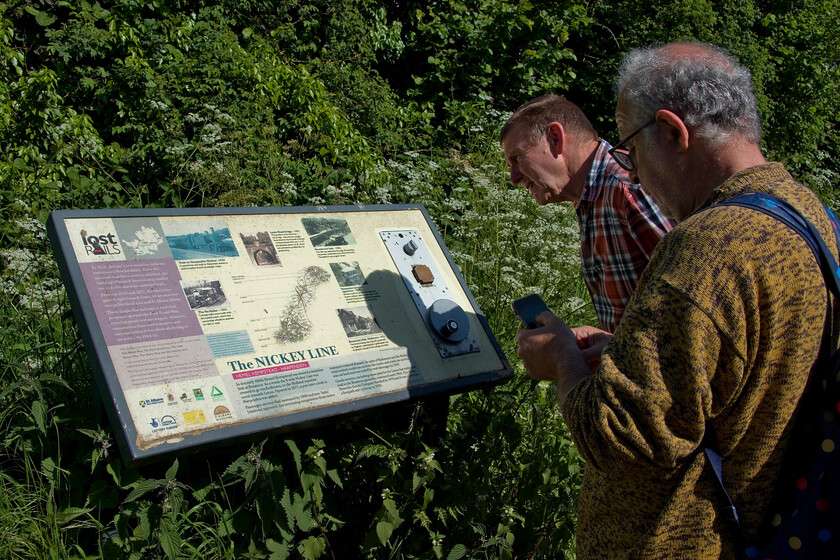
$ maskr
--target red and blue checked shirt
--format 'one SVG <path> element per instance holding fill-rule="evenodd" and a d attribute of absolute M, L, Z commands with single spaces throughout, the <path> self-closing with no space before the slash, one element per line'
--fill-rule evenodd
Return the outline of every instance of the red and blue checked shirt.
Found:
<path fill-rule="evenodd" d="M 663 216 L 660 210 L 638 184 L 631 184 L 628 172 L 621 168 L 607 152 L 612 147 L 602 139 L 597 150 L 580 199 L 575 207 L 580 230 L 582 273 L 595 307 L 602 329 L 613 332 L 620 322 L 624 310 L 657 243 L 676 223 Z"/>

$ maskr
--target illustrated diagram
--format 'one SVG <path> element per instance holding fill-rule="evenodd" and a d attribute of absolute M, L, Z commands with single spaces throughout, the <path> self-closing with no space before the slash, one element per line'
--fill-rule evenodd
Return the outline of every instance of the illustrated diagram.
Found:
<path fill-rule="evenodd" d="M 332 277 L 326 270 L 318 266 L 308 266 L 300 273 L 294 290 L 294 295 L 288 303 L 282 315 L 281 323 L 276 335 L 278 342 L 289 343 L 302 341 L 308 336 L 312 329 L 312 322 L 307 313 L 307 308 L 316 298 L 318 286 L 328 281 Z"/>

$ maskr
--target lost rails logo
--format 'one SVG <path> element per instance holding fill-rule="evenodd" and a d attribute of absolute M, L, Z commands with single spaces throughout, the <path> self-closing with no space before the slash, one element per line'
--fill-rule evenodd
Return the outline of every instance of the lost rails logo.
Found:
<path fill-rule="evenodd" d="M 114 255 L 121 254 L 119 244 L 113 233 L 98 236 L 94 235 L 89 235 L 85 229 L 80 231 L 84 246 L 87 255 Z"/>

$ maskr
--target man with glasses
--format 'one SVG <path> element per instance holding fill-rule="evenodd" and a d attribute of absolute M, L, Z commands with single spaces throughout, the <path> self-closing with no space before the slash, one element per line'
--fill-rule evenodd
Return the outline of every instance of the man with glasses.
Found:
<path fill-rule="evenodd" d="M 628 174 L 630 162 L 627 152 L 600 140 L 587 117 L 575 104 L 557 95 L 546 95 L 530 101 L 517 109 L 502 128 L 500 139 L 510 171 L 510 182 L 523 185 L 540 205 L 565 201 L 574 203 L 580 231 L 582 272 L 602 328 L 610 332 L 614 331 L 620 321 L 627 303 L 656 245 L 672 226 L 638 184 L 633 184 Z"/>
<path fill-rule="evenodd" d="M 632 51 L 625 59 L 616 83 L 617 122 L 633 180 L 640 179 L 664 213 L 679 223 L 658 245 L 616 333 L 576 340 L 574 332 L 549 311 L 537 317 L 540 328 L 517 332 L 519 354 L 532 378 L 555 381 L 562 414 L 577 447 L 587 464 L 580 496 L 577 558 L 738 558 L 739 534 L 727 518 L 724 496 L 704 449 L 713 446 L 722 458 L 722 478 L 747 537 L 753 538 L 772 516 L 770 508 L 798 412 L 805 415 L 808 408 L 799 406 L 808 377 L 818 360 L 821 343 L 828 349 L 837 348 L 840 304 L 830 302 L 819 266 L 804 240 L 780 221 L 748 207 L 715 205 L 743 192 L 769 193 L 782 198 L 815 224 L 835 252 L 831 222 L 815 194 L 795 181 L 780 163 L 767 163 L 759 147 L 760 127 L 750 72 L 721 49 L 697 43 L 676 43 Z M 590 370 L 580 348 L 603 348 L 597 371 Z"/>

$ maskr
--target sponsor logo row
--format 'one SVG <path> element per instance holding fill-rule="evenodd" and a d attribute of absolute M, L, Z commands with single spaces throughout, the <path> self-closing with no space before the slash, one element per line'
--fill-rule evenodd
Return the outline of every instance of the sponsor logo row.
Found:
<path fill-rule="evenodd" d="M 183 392 L 177 399 L 174 393 L 169 393 L 165 397 L 157 397 L 139 400 L 139 405 L 143 408 L 166 403 L 171 404 L 178 404 L 178 402 L 186 403 L 196 401 L 205 401 L 205 393 L 203 388 L 193 388 L 191 394 L 187 392 Z M 210 391 L 210 400 L 217 401 L 225 400 L 224 394 L 215 384 Z"/>
<path fill-rule="evenodd" d="M 178 415 L 167 414 L 159 417 L 150 417 L 149 422 L 154 433 L 177 429 L 182 426 L 190 426 L 205 423 L 207 419 L 203 410 L 199 409 L 198 410 L 186 411 Z M 215 421 L 222 421 L 231 419 L 232 415 L 230 411 L 226 406 L 218 405 L 213 410 L 213 414 Z"/>

